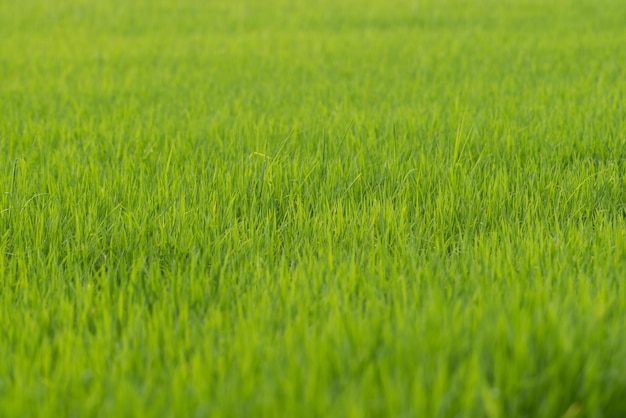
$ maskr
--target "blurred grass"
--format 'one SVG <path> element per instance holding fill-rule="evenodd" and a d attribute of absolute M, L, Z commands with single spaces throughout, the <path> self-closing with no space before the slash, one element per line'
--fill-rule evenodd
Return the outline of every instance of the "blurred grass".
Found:
<path fill-rule="evenodd" d="M 624 279 L 626 267 L 624 163 L 626 10 L 619 1 L 404 1 L 234 2 L 160 1 L 114 2 L 26 0 L 0 3 L 0 184 L 0 251 L 0 416 L 622 416 L 625 412 Z"/>

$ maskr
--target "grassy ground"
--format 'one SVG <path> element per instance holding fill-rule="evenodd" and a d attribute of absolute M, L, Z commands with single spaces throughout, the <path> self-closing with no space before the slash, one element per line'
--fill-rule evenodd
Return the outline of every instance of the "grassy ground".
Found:
<path fill-rule="evenodd" d="M 157 1 L 25 0 L 0 5 L 0 416 L 228 416 L 615 417 L 626 415 L 626 60 L 626 8 L 620 0 L 394 1 L 379 0 Z"/>

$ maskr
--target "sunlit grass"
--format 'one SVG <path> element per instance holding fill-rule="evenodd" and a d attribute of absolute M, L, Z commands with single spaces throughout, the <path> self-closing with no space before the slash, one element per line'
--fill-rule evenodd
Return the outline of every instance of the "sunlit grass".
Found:
<path fill-rule="evenodd" d="M 0 416 L 588 416 L 626 416 L 626 287 L 626 136 L 625 9 L 619 1 L 474 1 L 421 2 L 372 0 L 236 2 L 164 1 L 105 2 L 28 0 L 0 5 Z"/>

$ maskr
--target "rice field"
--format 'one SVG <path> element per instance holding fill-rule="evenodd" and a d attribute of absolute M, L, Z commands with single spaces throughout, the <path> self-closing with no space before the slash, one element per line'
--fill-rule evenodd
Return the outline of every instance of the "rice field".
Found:
<path fill-rule="evenodd" d="M 0 417 L 626 417 L 626 5 L 620 0 L 270 0 L 0 1 Z"/>

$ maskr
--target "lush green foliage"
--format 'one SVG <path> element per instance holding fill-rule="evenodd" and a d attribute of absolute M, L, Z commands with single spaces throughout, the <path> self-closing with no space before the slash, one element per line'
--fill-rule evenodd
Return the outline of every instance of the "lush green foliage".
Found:
<path fill-rule="evenodd" d="M 459 0 L 181 1 L 3 0 L 0 11 L 0 416 L 490 416 L 626 416 L 626 55 L 626 8 L 621 0 Z"/>

